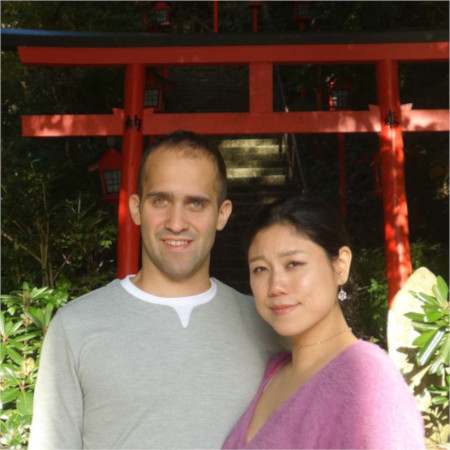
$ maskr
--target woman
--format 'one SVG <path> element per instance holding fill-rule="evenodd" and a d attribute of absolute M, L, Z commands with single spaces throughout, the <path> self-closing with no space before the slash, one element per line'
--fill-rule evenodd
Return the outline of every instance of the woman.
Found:
<path fill-rule="evenodd" d="M 374 344 L 357 339 L 347 324 L 340 305 L 346 299 L 349 287 L 349 275 L 352 255 L 344 227 L 340 219 L 331 208 L 321 201 L 306 195 L 272 203 L 264 209 L 250 227 L 247 238 L 247 250 L 250 274 L 250 282 L 258 313 L 281 335 L 292 338 L 292 350 L 275 356 L 269 363 L 261 385 L 254 399 L 225 442 L 223 448 L 286 448 L 383 449 L 387 448 L 408 449 L 424 448 L 424 430 L 421 416 L 414 399 L 401 375 L 384 351 Z"/>

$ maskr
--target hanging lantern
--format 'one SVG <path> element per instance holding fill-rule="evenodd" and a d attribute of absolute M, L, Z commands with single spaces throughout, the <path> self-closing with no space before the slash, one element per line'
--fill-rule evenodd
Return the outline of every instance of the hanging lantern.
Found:
<path fill-rule="evenodd" d="M 155 112 L 159 112 L 163 111 L 163 90 L 164 84 L 162 78 L 153 71 L 147 70 L 146 86 L 144 93 L 144 108 L 153 108 Z"/>
<path fill-rule="evenodd" d="M 171 25 L 170 20 L 170 9 L 169 5 L 165 2 L 156 2 L 152 8 L 155 14 L 155 18 L 158 25 L 162 27 L 167 27 Z"/>
<path fill-rule="evenodd" d="M 102 156 L 98 162 L 89 167 L 89 172 L 98 169 L 101 183 L 104 201 L 114 203 L 117 207 L 121 183 L 121 177 L 122 157 L 121 153 L 111 146 Z"/>
<path fill-rule="evenodd" d="M 311 20 L 311 11 L 312 1 L 294 1 L 294 19 L 298 24 L 300 31 L 303 31 L 305 27 Z"/>
<path fill-rule="evenodd" d="M 344 110 L 349 109 L 350 105 L 350 101 L 352 88 L 351 84 L 348 83 L 341 80 L 334 75 L 327 85 L 328 89 L 328 99 L 329 107 L 330 111 L 339 110 Z"/>

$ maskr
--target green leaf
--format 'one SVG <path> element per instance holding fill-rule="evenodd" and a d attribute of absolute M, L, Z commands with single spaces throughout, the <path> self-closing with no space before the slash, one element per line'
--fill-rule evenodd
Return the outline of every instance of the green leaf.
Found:
<path fill-rule="evenodd" d="M 32 415 L 33 407 L 33 394 L 30 392 L 21 392 L 17 399 L 16 405 L 17 409 L 22 416 L 30 416 Z"/>
<path fill-rule="evenodd" d="M 9 347 L 6 347 L 6 351 L 8 355 L 11 359 L 13 361 L 20 366 L 24 358 L 18 353 L 13 349 Z"/>
<path fill-rule="evenodd" d="M 448 306 L 448 301 L 449 289 L 444 279 L 440 276 L 438 276 L 437 279 L 437 284 L 433 286 L 432 291 L 436 298 L 439 302 L 442 307 Z"/>
<path fill-rule="evenodd" d="M 42 335 L 42 331 L 40 330 L 38 331 L 36 331 L 24 334 L 16 338 L 16 341 L 20 341 L 20 342 L 24 341 L 28 341 L 34 338 L 43 336 Z"/>
<path fill-rule="evenodd" d="M 438 310 L 432 310 L 428 312 L 427 312 L 425 316 L 426 316 L 426 320 L 424 320 L 428 323 L 431 323 L 435 322 L 442 317 L 443 317 L 444 313 L 442 311 Z"/>
<path fill-rule="evenodd" d="M 45 317 L 44 324 L 47 328 L 49 325 L 53 314 L 54 306 L 53 304 L 47 304 L 46 308 L 45 309 Z"/>
<path fill-rule="evenodd" d="M 445 333 L 445 330 L 441 329 L 434 331 L 427 341 L 425 343 L 422 348 L 417 355 L 417 359 L 420 366 L 424 365 L 432 358 L 434 351 L 438 348 Z"/>
<path fill-rule="evenodd" d="M 420 292 L 419 293 L 415 293 L 415 296 L 427 305 L 435 306 L 440 307 L 441 305 L 439 301 L 434 297 L 424 293 Z"/>
<path fill-rule="evenodd" d="M 10 348 L 17 350 L 21 352 L 23 351 L 24 347 L 24 345 L 17 340 L 15 339 L 9 339 L 7 343 L 7 347 Z"/>
<path fill-rule="evenodd" d="M 45 319 L 43 311 L 36 308 L 34 308 L 30 307 L 26 314 L 27 314 L 32 321 L 36 326 L 40 328 L 44 328 Z"/>
<path fill-rule="evenodd" d="M 420 335 L 413 341 L 413 345 L 420 347 L 423 347 L 427 345 L 433 338 L 435 334 L 438 330 L 437 329 L 433 329 L 425 332 Z"/>
<path fill-rule="evenodd" d="M 1 399 L 2 403 L 4 404 L 8 403 L 17 399 L 20 393 L 21 392 L 19 388 L 10 388 L 2 392 Z"/>
<path fill-rule="evenodd" d="M 443 405 L 448 403 L 449 401 L 448 397 L 446 396 L 433 396 L 431 400 L 432 404 L 437 405 Z"/>
<path fill-rule="evenodd" d="M 406 313 L 405 316 L 410 319 L 414 321 L 420 322 L 424 322 L 425 318 L 425 316 L 424 314 L 416 313 L 410 312 L 412 313 Z"/>
<path fill-rule="evenodd" d="M 415 330 L 420 331 L 424 331 L 435 330 L 441 327 L 437 324 L 431 324 L 419 322 L 412 322 L 412 326 L 413 326 Z"/>
<path fill-rule="evenodd" d="M 0 345 L 0 361 L 2 364 L 6 356 L 6 345 L 2 342 Z"/>

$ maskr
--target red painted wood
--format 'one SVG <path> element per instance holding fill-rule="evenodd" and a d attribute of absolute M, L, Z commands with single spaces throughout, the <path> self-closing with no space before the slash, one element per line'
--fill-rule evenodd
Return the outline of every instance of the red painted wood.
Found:
<path fill-rule="evenodd" d="M 402 117 L 398 83 L 398 62 L 385 60 L 377 63 L 377 88 L 380 107 L 380 118 L 382 126 L 380 134 L 380 147 L 382 182 L 382 191 L 385 226 L 385 243 L 387 270 L 388 292 L 388 301 L 391 308 L 395 295 L 405 283 L 412 271 L 410 252 L 408 215 L 406 195 L 404 165 L 405 167 L 402 131 Z"/>
<path fill-rule="evenodd" d="M 128 206 L 129 197 L 136 192 L 136 183 L 139 165 L 142 156 L 143 144 L 143 109 L 145 82 L 145 65 L 131 65 L 126 67 L 125 80 L 125 100 L 122 124 L 123 136 L 121 188 L 119 198 L 118 225 L 118 277 L 122 278 L 129 274 L 134 274 L 138 272 L 139 256 L 140 228 L 133 223 Z"/>
<path fill-rule="evenodd" d="M 213 2 L 213 29 L 214 33 L 218 33 L 219 22 L 218 19 L 219 15 L 218 8 L 218 3 L 220 3 L 216 0 L 214 1 Z"/>
<path fill-rule="evenodd" d="M 205 134 L 263 134 L 270 133 L 279 134 L 288 132 L 297 133 L 348 133 L 381 132 L 379 107 L 373 108 L 369 111 L 331 111 L 247 113 L 211 113 L 153 114 L 152 109 L 144 110 L 144 135 L 161 135 L 176 129 L 186 129 Z M 115 109 L 112 115 L 40 115 L 22 116 L 22 136 L 27 137 L 97 136 L 123 135 L 123 110 Z M 402 112 L 402 127 L 404 132 L 442 131 L 447 133 L 450 129 L 449 110 L 412 110 Z"/>
<path fill-rule="evenodd" d="M 346 175 L 345 152 L 345 135 L 342 133 L 338 133 L 338 155 L 339 177 L 339 185 L 340 207 L 340 213 L 342 218 L 346 219 L 347 217 L 346 187 Z"/>
<path fill-rule="evenodd" d="M 390 59 L 400 62 L 417 62 L 448 61 L 449 55 L 449 42 L 437 42 L 423 43 L 340 44 L 268 45 L 173 47 L 18 47 L 21 63 L 29 65 L 52 66 L 117 66 L 137 63 L 159 65 L 232 64 L 246 64 L 254 62 L 270 62 L 280 64 L 307 64 L 370 63 Z"/>
<path fill-rule="evenodd" d="M 249 66 L 249 107 L 250 113 L 263 113 L 272 112 L 273 108 L 273 65 L 265 63 L 251 63 Z"/>

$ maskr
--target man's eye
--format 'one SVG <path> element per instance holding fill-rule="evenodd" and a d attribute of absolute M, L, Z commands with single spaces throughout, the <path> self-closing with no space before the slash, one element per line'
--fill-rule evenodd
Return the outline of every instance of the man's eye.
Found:
<path fill-rule="evenodd" d="M 156 205 L 163 205 L 167 203 L 167 200 L 165 198 L 161 197 L 156 197 L 153 199 L 153 203 Z"/>
<path fill-rule="evenodd" d="M 196 210 L 202 209 L 204 205 L 203 202 L 199 201 L 192 201 L 189 206 L 193 209 Z"/>

